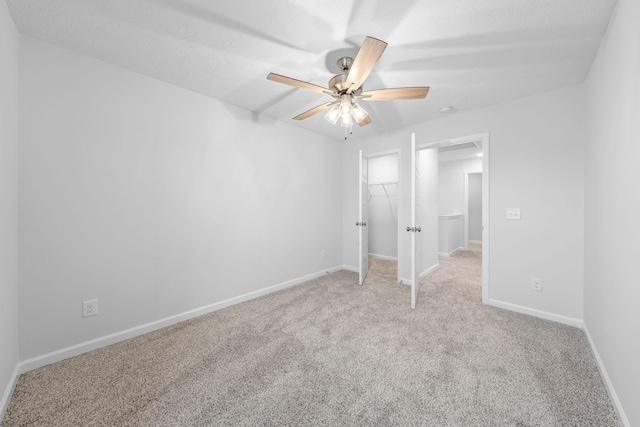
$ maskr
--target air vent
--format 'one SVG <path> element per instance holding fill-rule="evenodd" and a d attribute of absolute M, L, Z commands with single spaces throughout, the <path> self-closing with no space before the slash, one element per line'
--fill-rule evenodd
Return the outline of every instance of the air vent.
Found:
<path fill-rule="evenodd" d="M 438 148 L 439 153 L 440 152 L 445 152 L 449 151 L 465 149 L 476 148 L 479 146 L 477 141 L 472 141 L 474 142 L 470 142 L 452 145 L 443 146 Z"/>

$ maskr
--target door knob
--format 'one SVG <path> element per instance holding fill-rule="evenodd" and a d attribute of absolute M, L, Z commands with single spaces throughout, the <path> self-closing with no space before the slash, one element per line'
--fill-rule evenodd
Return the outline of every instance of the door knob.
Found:
<path fill-rule="evenodd" d="M 421 228 L 419 227 L 418 226 L 415 230 L 418 232 L 421 232 Z"/>

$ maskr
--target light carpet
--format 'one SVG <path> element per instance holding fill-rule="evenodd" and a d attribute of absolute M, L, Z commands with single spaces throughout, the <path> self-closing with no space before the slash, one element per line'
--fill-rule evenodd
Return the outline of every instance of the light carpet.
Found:
<path fill-rule="evenodd" d="M 614 426 L 619 425 L 583 331 L 572 327 L 483 305 L 480 301 L 480 252 L 464 251 L 440 261 L 442 267 L 423 280 L 416 311 L 409 308 L 409 287 L 395 283 L 388 262 L 373 262 L 370 275 L 363 286 L 357 285 L 357 273 L 342 271 L 27 373 L 21 376 L 2 426 L 117 426 L 287 425 L 552 426 Z M 376 265 L 387 272 L 376 275 Z"/>

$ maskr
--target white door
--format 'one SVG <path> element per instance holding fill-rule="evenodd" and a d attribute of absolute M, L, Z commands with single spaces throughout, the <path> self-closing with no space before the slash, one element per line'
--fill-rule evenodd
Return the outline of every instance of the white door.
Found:
<path fill-rule="evenodd" d="M 411 147 L 411 225 L 406 229 L 411 235 L 411 301 L 411 308 L 415 309 L 417 302 L 420 286 L 420 272 L 419 268 L 420 240 L 416 234 L 422 230 L 417 223 L 417 209 L 420 204 L 419 195 L 419 182 L 420 178 L 419 167 L 419 153 L 416 149 L 415 138 L 415 134 L 412 134 Z"/>
<path fill-rule="evenodd" d="M 359 218 L 355 225 L 359 227 L 359 246 L 360 250 L 359 269 L 359 284 L 362 285 L 368 273 L 368 231 L 367 227 L 368 215 L 368 159 L 364 158 L 361 149 L 359 152 Z"/>

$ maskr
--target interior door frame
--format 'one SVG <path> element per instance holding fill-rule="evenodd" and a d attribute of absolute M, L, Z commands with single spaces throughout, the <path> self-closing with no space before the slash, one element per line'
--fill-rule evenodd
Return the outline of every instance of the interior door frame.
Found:
<path fill-rule="evenodd" d="M 489 273 L 490 261 L 490 220 L 489 216 L 490 210 L 490 132 L 481 133 L 443 140 L 439 140 L 421 144 L 416 144 L 416 149 L 419 150 L 442 147 L 472 142 L 481 141 L 483 157 L 482 184 L 482 254 L 482 302 L 488 305 L 490 294 L 490 277 Z"/>
<path fill-rule="evenodd" d="M 398 190 L 397 213 L 398 217 L 397 236 L 397 276 L 396 280 L 399 284 L 401 281 L 400 267 L 401 263 L 401 236 L 402 226 L 401 222 L 402 208 L 401 198 L 402 190 L 402 172 L 401 168 L 402 160 L 402 153 L 400 148 L 386 150 L 370 153 L 363 151 L 363 156 L 369 159 L 379 157 L 383 157 L 391 155 L 397 155 L 398 181 Z"/>

